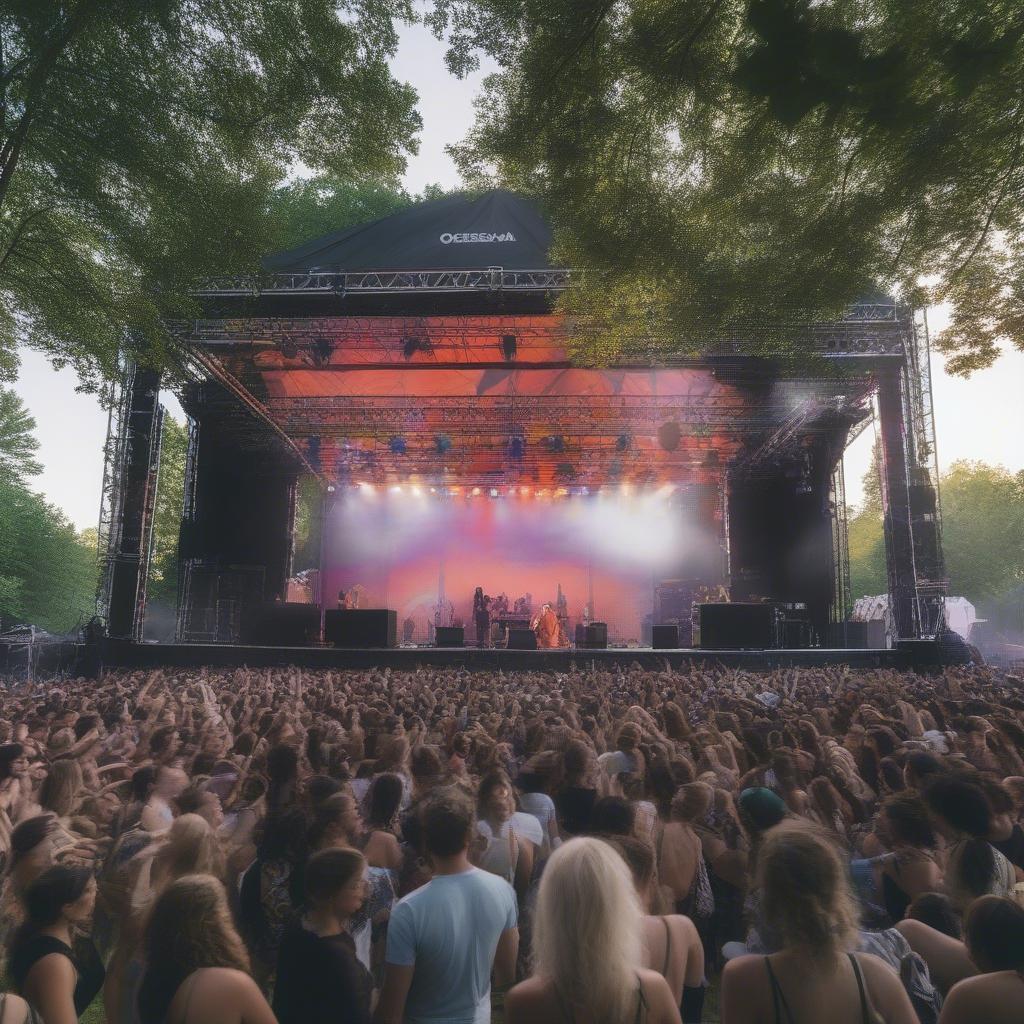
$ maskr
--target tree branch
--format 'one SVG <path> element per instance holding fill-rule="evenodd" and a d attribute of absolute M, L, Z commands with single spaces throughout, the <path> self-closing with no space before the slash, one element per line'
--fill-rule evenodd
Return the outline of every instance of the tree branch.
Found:
<path fill-rule="evenodd" d="M 28 225 L 38 217 L 50 211 L 51 207 L 42 207 L 32 212 L 23 218 L 15 230 L 10 243 L 7 247 L 0 261 L 0 274 L 2 274 L 3 269 Z"/>
<path fill-rule="evenodd" d="M 83 0 L 65 22 L 62 29 L 42 51 L 38 61 L 25 78 L 25 102 L 21 117 L 15 130 L 0 151 L 0 208 L 2 208 L 38 103 L 40 93 L 56 63 L 72 41 L 101 9 L 100 0 Z"/>

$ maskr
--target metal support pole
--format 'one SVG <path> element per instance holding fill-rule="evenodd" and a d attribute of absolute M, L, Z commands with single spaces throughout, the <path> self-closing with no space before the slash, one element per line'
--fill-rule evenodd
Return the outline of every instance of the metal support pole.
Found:
<path fill-rule="evenodd" d="M 154 507 L 156 476 L 153 463 L 159 459 L 159 371 L 137 368 L 130 374 L 128 414 L 124 455 L 117 482 L 120 493 L 120 529 L 111 535 L 117 540 L 110 554 L 111 562 L 108 620 L 108 634 L 112 637 L 141 640 L 142 614 L 144 609 L 151 523 Z"/>
<path fill-rule="evenodd" d="M 920 635 L 916 588 L 916 575 L 910 505 L 907 426 L 905 414 L 903 367 L 891 367 L 879 372 L 878 399 L 883 469 L 882 490 L 890 606 L 897 638 L 914 638 Z"/>

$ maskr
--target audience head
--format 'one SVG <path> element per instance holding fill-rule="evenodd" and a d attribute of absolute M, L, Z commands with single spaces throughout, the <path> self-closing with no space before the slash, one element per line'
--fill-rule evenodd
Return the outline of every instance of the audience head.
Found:
<path fill-rule="evenodd" d="M 907 907 L 906 916 L 911 919 L 919 921 L 952 938 L 959 940 L 962 934 L 961 916 L 954 907 L 948 896 L 943 893 L 930 892 L 918 895 Z"/>
<path fill-rule="evenodd" d="M 313 854 L 307 863 L 304 874 L 304 888 L 307 907 L 330 911 L 340 920 L 348 919 L 362 907 L 366 899 L 366 861 L 362 854 L 354 849 L 337 847 L 321 850 Z"/>
<path fill-rule="evenodd" d="M 607 843 L 590 837 L 569 840 L 551 855 L 540 881 L 535 912 L 533 941 L 535 973 L 552 983 L 563 1003 L 577 1009 L 577 1018 L 597 1022 L 619 1022 L 633 1018 L 636 998 L 636 971 L 641 965 L 641 909 L 631 875 L 622 856 Z"/>
<path fill-rule="evenodd" d="M 92 916 L 96 894 L 96 882 L 88 868 L 63 865 L 54 865 L 43 871 L 27 888 L 23 900 L 26 918 L 24 928 L 33 933 L 52 927 L 62 922 L 70 926 L 84 926 Z"/>
<path fill-rule="evenodd" d="M 964 927 L 964 938 L 971 958 L 983 973 L 1002 971 L 1024 972 L 1024 909 L 1011 899 L 994 896 L 982 896 L 971 904 L 965 916 Z"/>
<path fill-rule="evenodd" d="M 143 1020 L 163 1020 L 181 982 L 196 970 L 209 967 L 226 967 L 248 972 L 250 964 L 246 950 L 233 924 L 224 888 L 218 879 L 210 875 L 192 874 L 173 881 L 157 898 L 147 920 L 143 942 L 147 968 L 139 994 L 139 1008 Z"/>
<path fill-rule="evenodd" d="M 367 825 L 371 828 L 391 829 L 400 807 L 403 793 L 402 779 L 397 775 L 392 773 L 384 773 L 376 777 L 370 787 L 368 797 Z"/>
<path fill-rule="evenodd" d="M 795 822 L 786 822 L 775 827 L 765 835 L 757 861 L 757 887 L 761 890 L 762 909 L 765 920 L 770 921 L 784 948 L 795 950 L 815 963 L 831 961 L 857 944 L 858 916 L 845 865 L 833 844 L 811 825 Z"/>
<path fill-rule="evenodd" d="M 596 801 L 592 810 L 590 827 L 590 831 L 597 835 L 628 836 L 633 833 L 636 813 L 634 804 L 624 797 L 606 796 Z"/>
<path fill-rule="evenodd" d="M 419 813 L 421 836 L 425 853 L 432 858 L 451 858 L 463 853 L 468 849 L 475 827 L 475 815 L 472 799 L 463 791 L 454 786 L 434 791 L 424 802 Z"/>

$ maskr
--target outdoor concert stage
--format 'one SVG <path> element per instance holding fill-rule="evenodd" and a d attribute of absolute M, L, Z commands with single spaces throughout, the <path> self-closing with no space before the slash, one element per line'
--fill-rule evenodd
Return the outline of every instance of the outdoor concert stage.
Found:
<path fill-rule="evenodd" d="M 174 382 L 190 422 L 180 543 L 176 645 L 122 648 L 137 659 L 295 659 L 285 635 L 284 609 L 305 603 L 315 621 L 303 634 L 310 663 L 410 664 L 420 660 L 533 665 L 609 660 L 725 658 L 721 652 L 640 653 L 658 625 L 678 625 L 680 648 L 691 647 L 691 608 L 700 602 L 771 603 L 798 618 L 785 647 L 826 645 L 851 609 L 841 453 L 878 411 L 892 632 L 901 639 L 932 635 L 945 586 L 936 502 L 927 337 L 912 310 L 878 295 L 857 304 L 839 321 L 786 327 L 792 345 L 778 343 L 780 328 L 751 323 L 723 338 L 639 338 L 640 349 L 596 367 L 579 355 L 595 341 L 554 303 L 576 271 L 550 263 L 551 228 L 532 203 L 506 191 L 433 200 L 267 258 L 259 280 L 214 279 L 196 287 L 202 318 L 170 324 L 189 379 Z M 101 534 L 107 552 L 100 612 L 112 639 L 138 642 L 147 636 L 146 594 L 160 466 L 160 374 L 130 365 L 111 417 Z M 557 605 L 561 633 L 571 640 L 580 622 L 606 623 L 608 643 L 627 650 L 546 653 L 406 650 L 325 651 L 319 615 L 354 593 L 360 609 L 388 609 L 397 616 L 398 636 L 429 643 L 437 627 L 465 624 L 467 643 L 476 641 L 473 593 L 477 586 L 503 607 Z M 736 648 L 772 646 L 736 635 Z M 776 651 L 738 658 L 782 658 Z"/>

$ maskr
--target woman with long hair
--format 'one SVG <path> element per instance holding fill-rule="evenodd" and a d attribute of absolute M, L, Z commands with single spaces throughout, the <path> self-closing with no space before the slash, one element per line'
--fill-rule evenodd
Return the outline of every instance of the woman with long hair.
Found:
<path fill-rule="evenodd" d="M 778 951 L 768 956 L 746 955 L 729 961 L 722 974 L 721 1017 L 723 1024 L 759 1024 L 773 1020 L 778 1024 L 811 1024 L 820 1020 L 826 1007 L 831 1024 L 916 1024 L 917 1016 L 897 974 L 873 954 L 853 954 L 859 943 L 857 910 L 844 863 L 833 844 L 814 826 L 796 822 L 779 824 L 766 835 L 758 853 L 756 882 L 764 918 L 770 922 Z"/>
<path fill-rule="evenodd" d="M 524 906 L 533 871 L 535 844 L 520 835 L 512 820 L 515 811 L 514 792 L 510 779 L 504 771 L 496 768 L 481 779 L 477 797 L 478 830 L 483 838 L 482 847 L 474 859 L 477 866 L 508 881 L 516 891 L 520 907 Z"/>
<path fill-rule="evenodd" d="M 1010 861 L 987 840 L 993 829 L 993 813 L 983 788 L 965 779 L 945 774 L 934 779 L 925 790 L 924 798 L 928 808 L 938 821 L 939 827 L 950 842 L 946 857 L 944 886 L 957 909 L 964 912 L 973 900 L 982 895 L 1008 896 L 1016 882 L 1016 874 Z"/>
<path fill-rule="evenodd" d="M 597 799 L 597 763 L 593 748 L 580 740 L 572 740 L 566 746 L 563 756 L 563 780 L 554 797 L 561 830 L 570 836 L 584 833 L 589 829 L 593 807 Z"/>
<path fill-rule="evenodd" d="M 902 920 L 911 901 L 921 894 L 940 891 L 942 883 L 942 871 L 938 858 L 938 839 L 933 830 L 927 808 L 919 797 L 908 793 L 891 797 L 885 801 L 877 818 L 876 833 L 891 855 L 879 858 L 881 891 L 886 911 L 894 924 Z"/>
<path fill-rule="evenodd" d="M 29 886 L 25 896 L 25 921 L 16 933 L 10 947 L 8 971 L 18 992 L 39 1012 L 46 1024 L 71 1024 L 85 1012 L 104 984 L 104 967 L 95 946 L 80 934 L 88 929 L 95 905 L 96 883 L 89 869 L 57 865 L 46 870 Z"/>
<path fill-rule="evenodd" d="M 178 878 L 197 873 L 210 874 L 222 879 L 224 872 L 224 859 L 216 835 L 207 821 L 196 814 L 185 814 L 175 819 L 169 831 L 133 858 L 125 870 L 133 875 L 128 902 L 120 914 L 117 942 L 109 962 L 104 990 L 104 1001 L 107 1019 L 111 1022 L 133 1022 L 136 998 L 144 966 L 139 950 L 146 917 L 151 906 L 165 888 Z"/>
<path fill-rule="evenodd" d="M 403 784 L 400 777 L 392 773 L 383 773 L 374 779 L 367 794 L 366 809 L 364 855 L 371 866 L 390 870 L 396 872 L 401 868 L 403 859 L 400 844 L 396 834 L 398 830 L 397 820 L 403 796 Z"/>
<path fill-rule="evenodd" d="M 675 1002 L 681 1009 L 683 1024 L 700 1024 L 705 991 L 704 982 L 705 962 L 703 944 L 694 923 L 684 915 L 660 913 L 662 901 L 657 882 L 654 849 L 648 842 L 632 837 L 617 837 L 607 840 L 620 854 L 630 870 L 643 915 L 642 924 L 645 966 L 658 972 L 668 983 Z"/>
<path fill-rule="evenodd" d="M 156 900 L 147 922 L 144 939 L 147 967 L 139 994 L 139 1013 L 142 1024 L 276 1024 L 273 1013 L 250 974 L 247 952 L 231 920 L 223 885 L 210 875 L 187 875 L 171 883 Z"/>
<path fill-rule="evenodd" d="M 506 1024 L 680 1024 L 680 1014 L 668 984 L 660 974 L 644 967 L 643 926 L 641 907 L 627 867 L 621 856 L 601 839 L 577 838 L 562 845 L 550 858 L 539 885 L 533 937 L 534 965 L 532 976 L 509 990 L 505 1002 Z"/>
<path fill-rule="evenodd" d="M 984 896 L 975 901 L 968 910 L 965 921 L 965 937 L 967 949 L 972 960 L 982 973 L 958 982 L 949 992 L 940 1017 L 940 1024 L 972 1024 L 981 1020 L 988 1024 L 1020 1024 L 1024 1002 L 1024 909 L 1012 900 L 993 896 Z"/>

